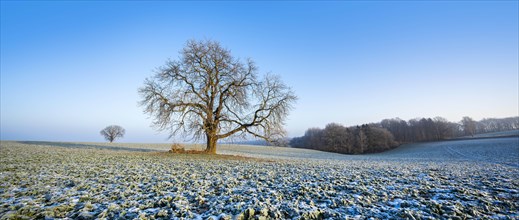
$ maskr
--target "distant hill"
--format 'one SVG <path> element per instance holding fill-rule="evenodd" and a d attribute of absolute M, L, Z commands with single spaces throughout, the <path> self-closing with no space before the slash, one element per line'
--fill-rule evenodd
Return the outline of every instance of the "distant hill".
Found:
<path fill-rule="evenodd" d="M 243 141 L 234 141 L 224 142 L 221 144 L 229 144 L 244 145 L 248 145 L 265 146 L 277 146 L 264 140 L 245 140 Z M 287 143 L 289 142 L 291 138 L 286 138 L 282 141 L 286 141 L 284 142 Z"/>

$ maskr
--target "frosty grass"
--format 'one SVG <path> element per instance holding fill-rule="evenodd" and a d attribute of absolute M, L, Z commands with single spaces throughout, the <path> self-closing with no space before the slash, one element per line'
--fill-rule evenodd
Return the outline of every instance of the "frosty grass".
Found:
<path fill-rule="evenodd" d="M 386 153 L 366 155 L 344 155 L 308 150 L 285 148 L 227 145 L 220 145 L 217 153 L 235 155 L 242 157 L 195 155 L 170 155 L 156 151 L 167 151 L 169 145 L 149 144 L 65 143 L 41 142 L 0 142 L 0 219 L 44 218 L 69 219 L 321 219 L 363 219 L 372 217 L 376 219 L 463 219 L 470 218 L 519 219 L 519 138 L 500 138 L 494 139 L 459 141 L 406 145 Z"/>

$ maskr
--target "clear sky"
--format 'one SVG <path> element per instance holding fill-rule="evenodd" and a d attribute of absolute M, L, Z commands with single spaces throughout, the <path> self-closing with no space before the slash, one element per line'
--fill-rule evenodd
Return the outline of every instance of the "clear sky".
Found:
<path fill-rule="evenodd" d="M 256 61 L 262 73 L 270 72 L 280 75 L 285 82 L 293 88 L 299 99 L 286 124 L 290 136 L 301 136 L 308 127 L 323 127 L 332 121 L 348 126 L 397 117 L 407 120 L 412 118 L 442 116 L 452 121 L 459 121 L 465 115 L 478 120 L 487 117 L 519 116 L 519 90 L 518 1 L 449 1 L 291 2 L 133 2 L 17 1 L 9 2 L 1 1 L 1 140 L 104 141 L 98 132 L 107 125 L 117 124 L 128 130 L 122 142 L 165 142 L 168 135 L 154 130 L 150 127 L 151 120 L 137 104 L 140 99 L 137 90 L 150 75 L 169 58 L 176 59 L 188 39 L 209 39 L 218 41 L 235 56 L 244 59 L 249 57 Z"/>

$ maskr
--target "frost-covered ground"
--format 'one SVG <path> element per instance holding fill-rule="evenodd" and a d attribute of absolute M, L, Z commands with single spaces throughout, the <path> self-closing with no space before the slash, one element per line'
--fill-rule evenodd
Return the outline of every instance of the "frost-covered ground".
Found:
<path fill-rule="evenodd" d="M 497 137 L 514 136 L 519 136 L 519 130 L 509 130 L 511 131 L 507 131 L 495 132 L 487 133 L 477 134 L 472 137 L 472 138 L 479 138 L 493 137 Z M 468 136 L 464 138 L 471 138 L 470 136 Z"/>
<path fill-rule="evenodd" d="M 245 156 L 255 158 L 197 155 L 167 155 L 156 150 L 167 150 L 169 146 L 165 144 L 134 144 L 26 142 L 0 142 L 0 215 L 2 219 L 17 218 L 132 219 L 136 218 L 153 219 L 317 219 L 373 218 L 382 219 L 446 219 L 483 218 L 506 219 L 519 219 L 519 138 L 498 138 L 492 139 L 454 141 L 406 145 L 388 152 L 369 155 L 344 155 L 307 150 L 271 147 L 220 145 L 218 153 Z"/>

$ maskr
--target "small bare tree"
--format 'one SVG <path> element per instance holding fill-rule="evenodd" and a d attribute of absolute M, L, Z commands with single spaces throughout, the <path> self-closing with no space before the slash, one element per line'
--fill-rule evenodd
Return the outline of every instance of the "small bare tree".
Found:
<path fill-rule="evenodd" d="M 108 126 L 102 130 L 100 132 L 101 135 L 107 140 L 111 143 L 112 142 L 117 138 L 119 137 L 123 137 L 125 133 L 125 129 L 120 126 L 116 125 L 111 125 L 109 126 Z"/>
<path fill-rule="evenodd" d="M 232 57 L 229 50 L 222 48 L 218 42 L 210 41 L 192 41 L 187 42 L 178 61 L 167 61 L 165 65 L 159 68 L 153 78 L 148 78 L 139 92 L 142 97 L 141 105 L 145 108 L 145 112 L 149 114 L 154 118 L 153 125 L 159 130 L 171 130 L 170 138 L 178 134 L 189 134 L 195 139 L 206 138 L 207 144 L 205 151 L 215 155 L 217 141 L 234 135 L 249 135 L 269 141 L 284 136 L 283 124 L 285 119 L 297 98 L 288 86 L 283 83 L 278 76 L 267 75 L 260 79 L 257 73 L 258 69 L 251 59 L 244 62 Z"/>

